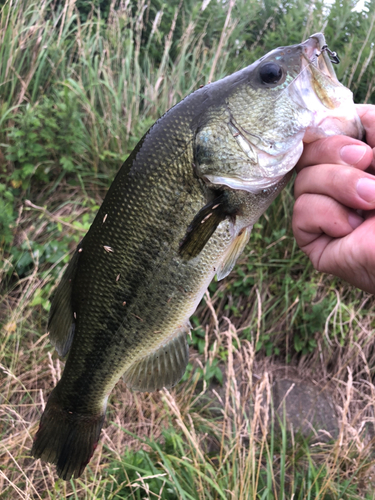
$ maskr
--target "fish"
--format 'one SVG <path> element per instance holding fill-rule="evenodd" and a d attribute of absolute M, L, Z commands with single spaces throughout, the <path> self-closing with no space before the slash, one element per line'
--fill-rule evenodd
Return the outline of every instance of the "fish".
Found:
<path fill-rule="evenodd" d="M 31 451 L 33 456 L 56 465 L 57 475 L 65 480 L 80 476 L 89 462 L 99 439 L 109 395 L 121 376 L 131 390 L 150 392 L 175 386 L 183 376 L 189 357 L 187 337 L 191 327 L 189 321 L 214 275 L 219 281 L 230 273 L 249 240 L 252 227 L 288 182 L 306 143 L 331 135 L 342 134 L 357 138 L 363 138 L 363 128 L 354 106 L 352 93 L 338 81 L 332 63 L 337 61 L 337 55 L 328 48 L 323 34 L 316 33 L 303 43 L 277 48 L 244 69 L 194 91 L 159 118 L 140 141 L 118 172 L 89 230 L 77 247 L 53 297 L 48 324 L 49 338 L 60 357 L 67 357 L 63 374 L 48 398 Z"/>

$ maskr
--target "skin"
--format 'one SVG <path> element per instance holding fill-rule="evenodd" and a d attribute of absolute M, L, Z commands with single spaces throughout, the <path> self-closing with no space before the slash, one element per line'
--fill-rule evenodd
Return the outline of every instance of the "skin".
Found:
<path fill-rule="evenodd" d="M 296 200 L 293 213 L 293 231 L 298 245 L 308 256 L 317 270 L 335 275 L 342 278 L 351 284 L 367 292 L 375 293 L 375 115 L 375 105 L 358 105 L 357 110 L 366 132 L 366 143 L 344 136 L 334 136 L 305 145 L 303 153 L 296 167 L 297 173 L 294 189 Z"/>

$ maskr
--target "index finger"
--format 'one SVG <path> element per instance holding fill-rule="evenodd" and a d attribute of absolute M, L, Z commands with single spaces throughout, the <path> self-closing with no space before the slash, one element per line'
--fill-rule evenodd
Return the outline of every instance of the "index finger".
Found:
<path fill-rule="evenodd" d="M 364 170 L 368 168 L 373 158 L 373 153 L 371 148 L 366 144 L 356 139 L 341 135 L 336 136 L 332 136 L 322 139 L 304 145 L 303 153 L 296 166 L 297 172 L 306 167 L 321 164 L 337 164 L 347 166 L 354 166 L 360 170 Z"/>

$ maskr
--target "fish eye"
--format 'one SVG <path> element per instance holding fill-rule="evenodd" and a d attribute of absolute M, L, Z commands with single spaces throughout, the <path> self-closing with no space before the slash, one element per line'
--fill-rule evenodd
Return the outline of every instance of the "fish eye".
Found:
<path fill-rule="evenodd" d="M 279 65 L 273 62 L 270 62 L 265 64 L 261 67 L 259 71 L 259 75 L 263 83 L 270 84 L 275 84 L 279 82 L 282 77 L 283 74 L 282 69 Z"/>

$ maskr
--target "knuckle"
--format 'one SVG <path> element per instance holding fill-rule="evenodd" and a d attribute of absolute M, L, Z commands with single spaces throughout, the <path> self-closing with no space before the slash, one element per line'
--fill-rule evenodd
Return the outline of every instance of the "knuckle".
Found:
<path fill-rule="evenodd" d="M 307 174 L 308 176 L 309 167 L 306 167 L 301 170 L 297 175 L 294 182 L 294 195 L 296 199 L 303 193 L 303 186 L 305 185 L 305 181 Z"/>
<path fill-rule="evenodd" d="M 302 193 L 296 200 L 294 205 L 293 214 L 293 220 L 294 218 L 298 219 L 302 217 L 305 213 L 308 205 L 308 201 L 311 195 L 310 195 L 306 193 Z"/>
<path fill-rule="evenodd" d="M 352 203 L 356 198 L 356 181 L 358 180 L 359 172 L 355 168 L 351 167 L 342 167 L 338 168 L 332 168 L 331 179 L 331 184 L 332 194 L 337 193 L 341 193 L 336 198 L 343 199 L 344 202 L 348 203 Z"/>
<path fill-rule="evenodd" d="M 314 268 L 317 272 L 324 272 L 324 270 L 321 264 L 321 260 L 320 255 L 313 255 L 309 256 L 311 262 Z"/>
<path fill-rule="evenodd" d="M 306 247 L 302 249 L 306 254 L 311 262 L 314 269 L 318 272 L 326 272 L 323 265 L 323 260 L 324 262 L 323 255 L 326 247 L 320 245 L 317 238 L 317 240 L 312 242 Z"/>

